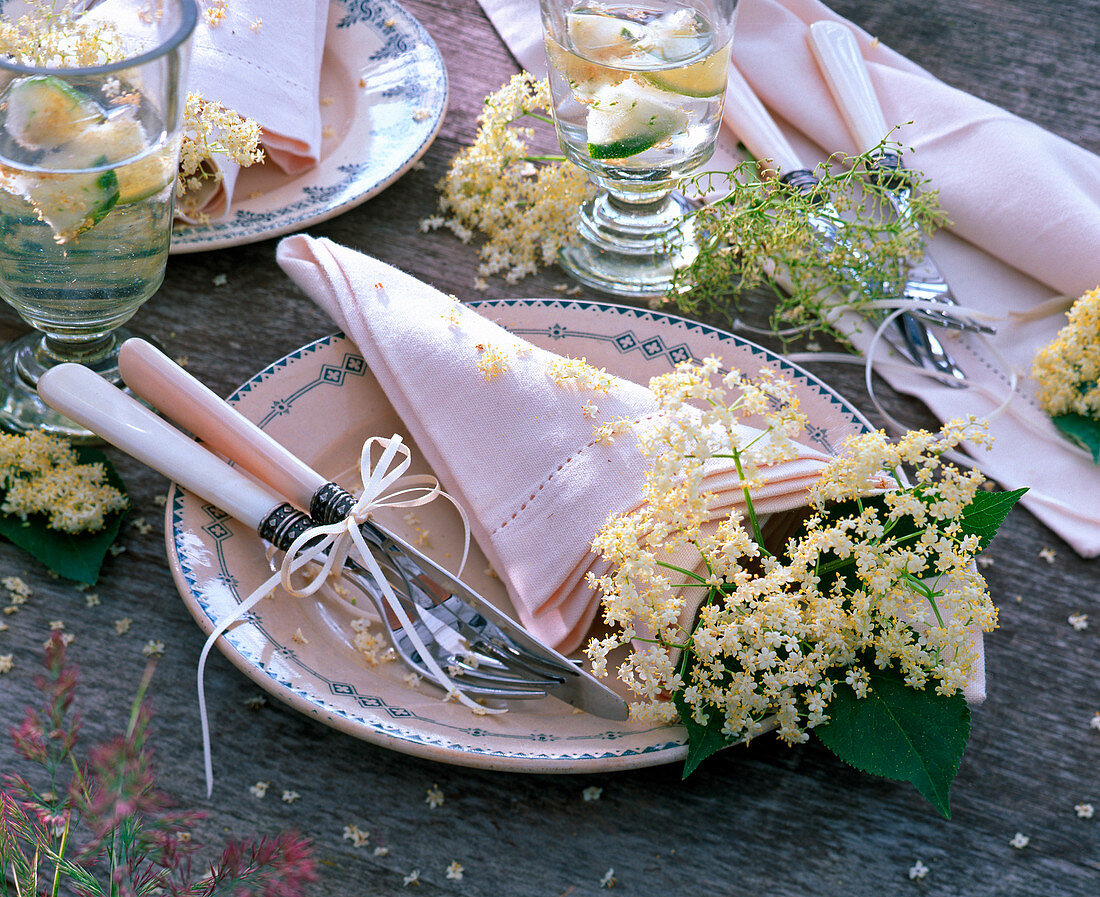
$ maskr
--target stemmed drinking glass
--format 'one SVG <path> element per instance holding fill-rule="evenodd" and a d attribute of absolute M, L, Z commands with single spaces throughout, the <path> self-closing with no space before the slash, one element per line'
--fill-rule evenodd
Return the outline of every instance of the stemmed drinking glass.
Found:
<path fill-rule="evenodd" d="M 562 252 L 559 263 L 579 281 L 599 290 L 621 296 L 651 298 L 665 294 L 675 271 L 697 255 L 690 224 L 680 225 L 687 205 L 672 192 L 679 180 L 697 170 L 713 154 L 720 123 L 738 0 L 646 0 L 599 3 L 588 0 L 540 0 L 558 140 L 568 158 L 588 171 L 600 192 L 581 207 L 579 244 Z"/>
<path fill-rule="evenodd" d="M 174 189 L 179 156 L 184 80 L 197 10 L 194 0 L 108 0 L 75 17 L 59 49 L 38 57 L 0 56 L 0 294 L 34 330 L 0 349 L 0 424 L 20 432 L 42 429 L 80 441 L 92 441 L 92 434 L 53 411 L 38 398 L 34 387 L 41 373 L 59 362 L 79 362 L 117 380 L 117 349 L 127 334 L 118 328 L 161 286 L 171 237 Z"/>

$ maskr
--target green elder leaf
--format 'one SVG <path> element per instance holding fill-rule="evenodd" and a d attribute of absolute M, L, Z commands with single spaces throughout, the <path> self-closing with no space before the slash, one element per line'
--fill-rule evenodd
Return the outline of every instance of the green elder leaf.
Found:
<path fill-rule="evenodd" d="M 62 577 L 91 585 L 96 583 L 105 556 L 118 535 L 125 515 L 125 511 L 109 515 L 101 531 L 74 534 L 60 532 L 49 528 L 44 517 L 32 515 L 25 521 L 15 516 L 0 513 L 0 535 L 26 551 Z M 107 482 L 126 495 L 125 485 L 105 455 L 98 450 L 84 447 L 77 449 L 80 463 L 104 463 Z"/>
<path fill-rule="evenodd" d="M 1069 440 L 1082 447 L 1091 453 L 1094 463 L 1100 464 L 1100 419 L 1077 414 L 1063 414 L 1052 418 L 1053 423 Z"/>
<path fill-rule="evenodd" d="M 701 725 L 693 719 L 691 706 L 682 698 L 681 692 L 676 692 L 672 698 L 680 717 L 681 723 L 687 731 L 688 739 L 688 753 L 681 776 L 686 779 L 699 766 L 701 762 L 718 751 L 737 742 L 722 733 L 724 719 L 717 709 L 711 708 L 706 725 Z"/>
<path fill-rule="evenodd" d="M 981 538 L 980 551 L 985 551 L 1012 508 L 1021 497 L 1027 492 L 1027 488 L 1021 488 L 1007 492 L 992 492 L 978 491 L 971 502 L 963 511 L 961 521 L 963 532 L 968 535 L 977 535 Z"/>
<path fill-rule="evenodd" d="M 871 669 L 867 695 L 860 700 L 846 683 L 839 686 L 829 706 L 829 721 L 813 730 L 825 746 L 839 758 L 858 770 L 893 779 L 910 782 L 945 818 L 950 818 L 949 789 L 958 769 L 970 732 L 970 712 L 961 693 L 948 697 L 937 694 L 931 687 L 921 690 L 907 687 L 900 672 L 890 667 L 886 670 Z"/>

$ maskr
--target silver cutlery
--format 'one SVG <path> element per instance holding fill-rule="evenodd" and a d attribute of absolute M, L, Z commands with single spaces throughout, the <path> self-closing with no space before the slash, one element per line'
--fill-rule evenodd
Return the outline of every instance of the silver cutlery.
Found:
<path fill-rule="evenodd" d="M 445 668 L 455 688 L 471 696 L 512 700 L 551 695 L 601 717 L 626 719 L 626 703 L 592 676 L 546 646 L 459 581 L 385 530 L 366 528 L 364 538 L 420 639 L 436 663 Z M 157 416 L 154 412 L 81 365 L 63 364 L 50 369 L 38 382 L 39 395 L 46 403 L 254 530 L 264 539 L 283 551 L 316 523 L 265 484 L 257 482 Z M 347 563 L 339 574 L 376 604 L 397 656 L 427 681 L 434 681 L 429 665 L 410 648 L 413 643 L 408 632 L 394 625 L 388 604 L 377 601 L 380 585 L 359 563 Z M 265 446 L 272 459 L 283 460 L 285 449 Z M 462 601 L 464 597 L 478 602 L 476 607 Z M 442 582 L 453 591 L 440 588 Z"/>
<path fill-rule="evenodd" d="M 860 152 L 867 153 L 879 147 L 890 131 L 864 60 L 851 30 L 840 22 L 819 20 L 810 26 L 808 35 L 809 45 L 844 121 Z M 944 309 L 914 309 L 910 314 L 929 323 L 970 332 L 996 333 L 996 328 L 961 314 L 950 288 L 927 248 L 922 259 L 910 268 L 902 295 L 913 300 L 942 304 Z M 868 164 L 871 176 L 876 178 L 901 224 L 921 236 L 911 213 L 912 182 L 903 165 L 900 153 L 889 149 L 871 155 Z"/>

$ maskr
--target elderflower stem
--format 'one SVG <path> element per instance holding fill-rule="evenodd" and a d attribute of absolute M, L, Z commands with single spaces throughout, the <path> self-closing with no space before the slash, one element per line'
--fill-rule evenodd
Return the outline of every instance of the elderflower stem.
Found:
<path fill-rule="evenodd" d="M 762 532 L 755 511 L 750 489 L 747 483 L 740 451 L 736 447 L 733 451 L 733 458 L 741 484 L 742 492 L 746 505 L 746 510 L 751 524 L 753 537 L 762 555 L 772 557 L 771 552 L 765 547 Z"/>

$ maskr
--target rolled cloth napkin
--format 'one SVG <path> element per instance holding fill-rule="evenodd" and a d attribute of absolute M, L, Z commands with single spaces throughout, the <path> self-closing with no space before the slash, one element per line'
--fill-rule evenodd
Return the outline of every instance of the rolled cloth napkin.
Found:
<path fill-rule="evenodd" d="M 523 625 L 557 649 L 568 653 L 581 645 L 599 609 L 599 596 L 585 581 L 589 571 L 601 576 L 609 566 L 590 551 L 590 541 L 612 513 L 629 513 L 640 506 L 646 465 L 634 434 L 627 432 L 610 441 L 597 441 L 593 423 L 581 410 L 589 399 L 598 404 L 598 422 L 624 419 L 644 426 L 659 414 L 655 398 L 647 388 L 617 377 L 598 394 L 582 387 L 562 386 L 551 375 L 551 366 L 563 358 L 528 343 L 420 281 L 384 263 L 327 240 L 296 236 L 281 241 L 276 258 L 287 274 L 329 314 L 357 346 L 433 472 L 468 512 L 472 534 L 502 579 Z M 805 447 L 796 459 L 765 468 L 766 483 L 753 493 L 756 511 L 767 514 L 805 506 L 807 489 L 828 459 L 821 452 Z M 735 472 L 727 461 L 712 463 L 705 483 L 716 496 L 711 516 L 726 516 L 742 499 Z M 507 355 L 507 369 L 488 381 L 477 363 L 486 350 Z"/>
<path fill-rule="evenodd" d="M 733 61 L 781 125 L 806 163 L 815 163 L 834 152 L 856 150 L 807 44 L 808 25 L 822 19 L 842 22 L 854 30 L 889 125 L 904 125 L 895 135 L 906 148 L 905 164 L 927 176 L 952 224 L 931 241 L 931 251 L 961 304 L 999 318 L 997 336 L 990 338 L 936 331 L 968 376 L 970 389 L 953 389 L 904 370 L 882 369 L 881 374 L 895 389 L 922 399 L 940 420 L 992 414 L 1010 394 L 1011 374 L 1019 375 L 1009 408 L 989 424 L 994 448 L 974 455 L 981 468 L 1007 488 L 1029 487 L 1021 503 L 1085 557 L 1100 555 L 1100 469 L 1061 436 L 1037 403 L 1029 373 L 1036 350 L 1049 343 L 1066 320 L 1051 303 L 1052 293 L 1074 298 L 1100 282 L 1100 157 L 1031 123 L 942 82 L 815 0 L 741 0 L 733 42 Z M 536 0 L 478 0 L 523 66 L 537 73 L 546 69 Z M 734 163 L 734 136 L 725 130 L 709 169 L 718 170 Z M 871 327 L 849 333 L 854 346 L 865 351 L 871 339 Z"/>

